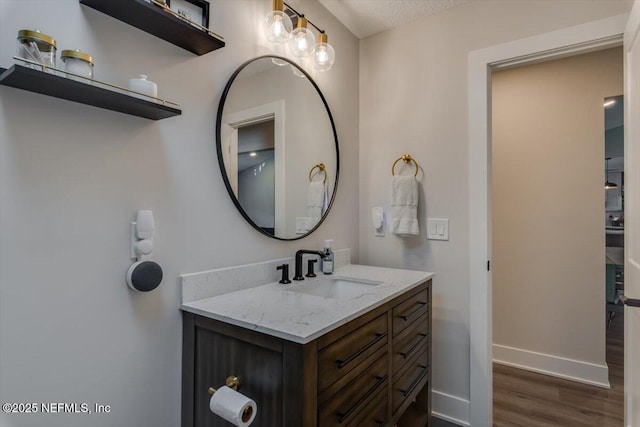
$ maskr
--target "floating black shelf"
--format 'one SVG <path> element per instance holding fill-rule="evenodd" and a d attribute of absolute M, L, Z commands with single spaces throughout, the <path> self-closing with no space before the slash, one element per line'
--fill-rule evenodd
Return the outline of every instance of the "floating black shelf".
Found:
<path fill-rule="evenodd" d="M 154 120 L 158 120 L 179 115 L 181 114 L 181 110 L 175 107 L 146 100 L 72 79 L 33 69 L 17 64 L 8 69 L 0 68 L 0 84 L 42 94 L 119 112 Z"/>
<path fill-rule="evenodd" d="M 144 0 L 78 0 L 83 4 L 142 30 L 198 55 L 202 55 L 225 46 L 224 41 L 201 30 L 155 5 Z"/>

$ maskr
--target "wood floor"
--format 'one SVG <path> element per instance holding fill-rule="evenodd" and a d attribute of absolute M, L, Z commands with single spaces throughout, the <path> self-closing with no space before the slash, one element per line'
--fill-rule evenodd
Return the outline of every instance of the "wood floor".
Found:
<path fill-rule="evenodd" d="M 623 313 L 617 313 L 607 332 L 607 363 L 609 367 L 609 378 L 611 386 L 609 390 L 522 370 L 495 364 L 493 374 L 494 400 L 493 413 L 495 427 L 622 427 L 624 423 L 623 406 L 624 391 L 623 376 L 623 317 Z"/>

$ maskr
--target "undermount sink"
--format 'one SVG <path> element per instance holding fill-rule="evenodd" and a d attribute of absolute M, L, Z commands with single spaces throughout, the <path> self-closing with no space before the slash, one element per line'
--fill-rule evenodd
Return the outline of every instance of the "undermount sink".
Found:
<path fill-rule="evenodd" d="M 336 277 L 334 278 L 324 278 L 310 281 L 297 285 L 295 285 L 288 289 L 290 291 L 327 298 L 340 300 L 358 297 L 372 289 L 372 287 L 383 282 L 360 279 Z"/>

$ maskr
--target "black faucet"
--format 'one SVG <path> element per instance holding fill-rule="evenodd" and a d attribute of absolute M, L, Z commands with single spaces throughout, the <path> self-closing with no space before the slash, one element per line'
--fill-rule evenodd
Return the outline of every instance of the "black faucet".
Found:
<path fill-rule="evenodd" d="M 324 252 L 315 250 L 307 250 L 303 249 L 297 251 L 295 257 L 295 274 L 293 280 L 299 281 L 304 279 L 302 272 L 302 258 L 303 254 L 307 254 L 318 255 L 321 259 L 325 256 Z"/>

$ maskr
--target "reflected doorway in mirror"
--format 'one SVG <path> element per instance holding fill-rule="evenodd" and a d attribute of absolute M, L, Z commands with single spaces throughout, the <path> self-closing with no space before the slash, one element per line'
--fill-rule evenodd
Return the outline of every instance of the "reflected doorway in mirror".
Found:
<path fill-rule="evenodd" d="M 218 159 L 224 182 L 232 201 L 240 213 L 255 229 L 268 236 L 281 240 L 294 240 L 304 237 L 318 228 L 328 213 L 335 196 L 339 173 L 339 159 L 338 140 L 332 116 L 325 98 L 316 84 L 302 68 L 285 58 L 273 56 L 264 56 L 246 62 L 233 74 L 224 90 L 219 107 L 216 125 Z M 242 130 L 273 121 L 273 142 L 271 146 L 263 145 L 252 148 L 239 148 L 238 137 Z M 253 183 L 251 189 L 243 189 L 239 179 L 242 170 L 249 175 L 239 162 L 251 162 L 251 153 L 255 153 L 251 171 L 254 179 L 264 172 L 273 173 L 273 197 L 267 197 L 271 190 L 259 190 Z M 314 177 L 324 183 L 320 205 L 310 200 L 311 186 L 309 175 L 310 166 L 323 164 L 326 169 Z M 264 150 L 272 150 L 273 161 L 257 161 L 257 157 L 268 154 Z M 292 66 L 304 77 L 296 77 L 291 71 Z M 282 62 L 289 63 L 289 67 L 277 66 Z"/>

